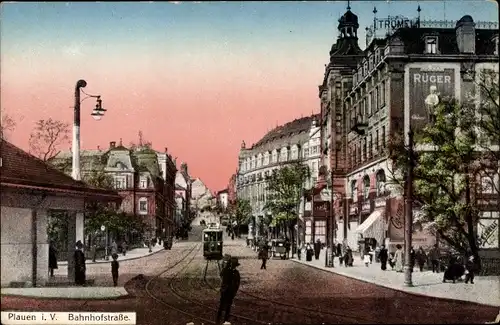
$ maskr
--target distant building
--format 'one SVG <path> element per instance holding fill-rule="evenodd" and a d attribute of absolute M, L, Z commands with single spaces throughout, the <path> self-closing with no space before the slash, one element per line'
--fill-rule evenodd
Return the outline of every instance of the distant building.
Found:
<path fill-rule="evenodd" d="M 236 203 L 237 193 L 237 173 L 236 173 L 232 175 L 231 176 L 229 180 L 227 188 L 228 194 L 228 204 L 231 205 L 235 204 Z"/>
<path fill-rule="evenodd" d="M 243 142 L 240 150 L 239 157 L 237 184 L 237 198 L 249 200 L 252 210 L 252 220 L 249 225 L 249 237 L 264 235 L 267 231 L 267 223 L 273 217 L 269 211 L 265 211 L 264 207 L 269 194 L 267 190 L 266 179 L 275 170 L 286 164 L 300 161 L 308 165 L 315 174 L 318 170 L 320 144 L 317 142 L 318 136 L 311 137 L 318 129 L 318 114 L 291 121 L 272 130 L 256 143 L 249 147 Z M 309 181 L 312 187 L 312 177 Z"/>
<path fill-rule="evenodd" d="M 143 235 L 147 237 L 159 237 L 173 233 L 173 221 L 175 194 L 172 190 L 172 182 L 176 169 L 170 155 L 163 153 L 159 153 L 148 147 L 139 147 L 133 150 L 124 147 L 120 142 L 117 146 L 116 142 L 111 141 L 108 150 L 81 150 L 81 168 L 82 180 L 94 173 L 100 171 L 112 177 L 115 188 L 123 199 L 120 210 L 126 213 L 133 214 L 145 221 L 149 228 Z M 50 160 L 51 164 L 68 174 L 71 174 L 71 151 L 62 151 Z M 165 174 L 167 181 L 163 178 Z"/>
<path fill-rule="evenodd" d="M 175 179 L 175 190 L 176 194 L 182 197 L 182 201 L 177 199 L 177 209 L 182 209 L 182 215 L 180 224 L 183 227 L 189 226 L 194 216 L 191 208 L 190 203 L 192 195 L 192 181 L 191 177 L 188 172 L 188 165 L 183 162 L 180 167 L 180 170 L 177 171 Z M 182 207 L 179 206 L 181 203 Z"/>
<path fill-rule="evenodd" d="M 220 206 L 224 210 L 228 208 L 229 204 L 229 200 L 228 191 L 227 189 L 223 189 L 223 190 L 217 192 L 216 196 L 217 200 L 217 202 Z"/>

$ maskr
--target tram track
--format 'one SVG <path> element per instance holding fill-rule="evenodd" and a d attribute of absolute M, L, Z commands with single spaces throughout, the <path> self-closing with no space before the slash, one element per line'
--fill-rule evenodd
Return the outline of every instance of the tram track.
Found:
<path fill-rule="evenodd" d="M 251 293 L 240 288 L 237 292 L 253 299 L 243 299 L 240 297 L 236 297 L 235 300 L 252 304 L 258 306 L 262 305 L 262 301 L 268 305 L 272 305 L 275 309 L 275 315 L 277 311 L 275 307 L 279 306 L 281 310 L 279 312 L 283 313 L 284 312 L 296 314 L 296 310 L 304 311 L 301 315 L 302 317 L 306 316 L 314 321 L 320 317 L 324 318 L 325 315 L 336 318 L 336 322 L 340 317 L 343 321 L 346 320 L 355 321 L 356 323 L 377 324 L 384 324 L 374 320 L 358 316 L 348 315 L 343 313 L 339 313 L 312 308 L 270 299 L 262 296 Z M 214 291 L 218 289 L 208 282 L 206 271 L 203 275 L 203 282 Z"/>
<path fill-rule="evenodd" d="M 175 286 L 176 280 L 181 279 L 181 280 L 192 279 L 188 277 L 184 278 L 180 277 L 185 270 L 189 267 L 196 257 L 201 245 L 197 244 L 180 260 L 173 265 L 167 268 L 149 280 L 145 286 L 145 290 L 152 299 L 172 310 L 174 310 L 188 316 L 193 320 L 198 320 L 208 324 L 217 324 L 213 319 L 209 319 L 206 315 L 208 310 L 212 311 L 211 316 L 215 315 L 217 311 L 213 306 L 218 304 L 218 300 L 215 298 L 211 305 L 206 304 L 194 299 L 184 296 Z M 181 263 L 185 263 L 180 270 L 174 273 L 167 285 L 170 293 L 179 299 L 190 305 L 190 311 L 181 308 L 174 303 L 166 301 L 153 294 L 152 290 L 153 282 L 158 279 L 164 274 L 181 264 Z M 269 324 L 269 322 L 260 321 L 250 317 L 236 313 L 231 313 L 231 318 L 243 320 L 245 322 L 237 322 L 240 324 Z M 197 310 L 193 311 L 194 306 Z"/>

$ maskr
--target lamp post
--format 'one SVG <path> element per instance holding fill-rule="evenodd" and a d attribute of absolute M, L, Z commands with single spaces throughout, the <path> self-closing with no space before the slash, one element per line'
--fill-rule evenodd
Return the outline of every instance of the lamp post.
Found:
<path fill-rule="evenodd" d="M 404 285 L 408 287 L 412 287 L 413 285 L 412 281 L 411 254 L 412 239 L 413 225 L 413 176 L 414 160 L 413 149 L 414 143 L 413 136 L 413 132 L 410 128 L 408 135 L 408 155 L 409 161 L 406 185 L 406 198 L 405 231 L 404 242 L 405 250 L 404 281 Z"/>
<path fill-rule="evenodd" d="M 81 180 L 80 169 L 80 111 L 81 103 L 85 100 L 89 98 L 97 98 L 97 103 L 91 115 L 96 120 L 100 120 L 104 114 L 106 110 L 102 108 L 102 100 L 100 99 L 100 95 L 90 95 L 85 93 L 82 88 L 86 87 L 87 84 L 85 80 L 78 80 L 76 84 L 75 90 L 74 121 L 73 127 L 72 148 L 72 175 L 73 179 L 77 180 Z M 80 98 L 81 92 L 88 96 L 81 100 Z"/>

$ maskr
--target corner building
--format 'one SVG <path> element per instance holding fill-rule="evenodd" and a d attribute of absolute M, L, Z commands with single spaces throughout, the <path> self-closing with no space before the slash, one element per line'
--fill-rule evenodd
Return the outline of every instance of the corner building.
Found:
<path fill-rule="evenodd" d="M 428 121 L 425 105 L 426 97 L 437 90 L 440 98 L 453 97 L 463 102 L 469 99 L 470 94 L 477 91 L 474 80 L 483 70 L 498 70 L 498 24 L 481 22 L 475 23 L 471 16 L 465 16 L 455 22 L 439 22 L 421 21 L 410 27 L 399 28 L 383 33 L 383 37 L 370 39 L 365 50 L 359 48 L 357 35 L 358 17 L 348 9 L 338 24 L 339 35 L 330 52 L 330 62 L 326 67 L 323 82 L 319 87 L 319 95 L 321 102 L 321 150 L 322 172 L 316 185 L 318 191 L 330 184 L 333 191 L 330 203 L 333 208 L 331 216 L 333 222 L 328 234 L 329 242 L 346 243 L 357 252 L 368 242 L 374 245 L 384 244 L 392 251 L 404 241 L 404 204 L 403 193 L 390 183 L 391 167 L 385 151 L 390 135 L 408 133 L 410 124 L 414 130 L 425 125 Z M 414 227 L 413 245 L 427 247 L 435 243 L 437 238 L 418 227 Z M 499 241 L 500 230 L 497 225 L 497 233 L 486 247 L 482 246 L 483 254 L 500 256 Z M 481 225 L 499 221 L 498 209 L 485 203 L 483 217 L 490 219 L 477 227 L 481 233 Z M 485 192 L 485 196 L 499 195 Z M 374 26 L 381 22 L 375 19 Z"/>

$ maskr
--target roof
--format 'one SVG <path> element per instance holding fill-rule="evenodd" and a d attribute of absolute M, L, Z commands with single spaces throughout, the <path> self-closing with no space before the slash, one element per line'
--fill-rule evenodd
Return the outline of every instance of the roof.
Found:
<path fill-rule="evenodd" d="M 24 151 L 12 144 L 4 140 L 0 140 L 0 155 L 2 159 L 2 165 L 0 168 L 0 181 L 2 188 L 7 187 L 21 189 L 29 189 L 70 194 L 91 198 L 112 201 L 119 201 L 121 198 L 116 191 L 98 188 L 93 187 L 81 181 L 77 181 L 63 172 Z"/>
<path fill-rule="evenodd" d="M 455 29 L 449 28 L 421 28 L 417 29 L 413 28 L 399 28 L 393 35 L 393 37 L 398 37 L 404 42 L 405 53 L 411 54 L 418 53 L 424 53 L 425 47 L 425 35 L 439 35 L 438 48 L 440 54 L 460 54 L 457 43 L 457 38 Z M 492 55 L 494 50 L 495 45 L 492 39 L 494 35 L 498 34 L 498 30 L 482 29 L 476 29 L 476 42 L 475 47 L 476 51 L 475 55 Z"/>
<path fill-rule="evenodd" d="M 287 137 L 304 132 L 308 132 L 311 126 L 312 121 L 314 120 L 318 121 L 320 117 L 320 114 L 315 114 L 310 116 L 299 118 L 280 126 L 275 128 L 269 132 L 260 140 L 253 145 L 252 148 L 262 145 L 268 142 L 273 141 L 280 138 Z"/>

